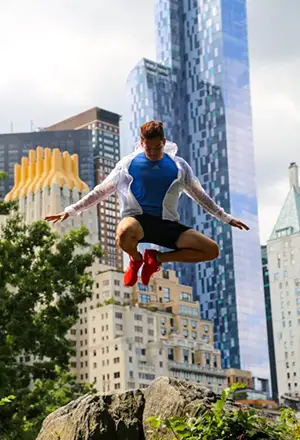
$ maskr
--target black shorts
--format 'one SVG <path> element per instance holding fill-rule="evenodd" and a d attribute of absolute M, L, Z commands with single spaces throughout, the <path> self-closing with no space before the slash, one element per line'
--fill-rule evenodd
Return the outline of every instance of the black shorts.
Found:
<path fill-rule="evenodd" d="M 176 244 L 181 234 L 191 228 L 177 222 L 162 219 L 161 217 L 154 216 L 147 214 L 143 214 L 134 216 L 134 217 L 141 225 L 143 229 L 144 233 L 144 237 L 138 243 L 149 243 L 154 244 L 174 250 L 178 249 Z"/>

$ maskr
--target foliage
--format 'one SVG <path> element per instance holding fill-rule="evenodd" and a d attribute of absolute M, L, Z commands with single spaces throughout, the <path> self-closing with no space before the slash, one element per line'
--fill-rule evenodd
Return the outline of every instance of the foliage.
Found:
<path fill-rule="evenodd" d="M 17 206 L 16 202 L 12 201 L 7 202 L 7 201 L 2 200 L 2 196 L 0 193 L 0 215 L 8 215 L 12 210 L 16 210 Z M 0 171 L 0 182 L 5 180 L 8 176 L 8 175 L 6 172 Z"/>
<path fill-rule="evenodd" d="M 0 414 L 0 424 L 1 440 L 34 439 L 30 430 L 35 431 L 43 418 L 51 410 L 87 389 L 79 385 L 75 384 L 68 375 L 70 357 L 75 354 L 74 345 L 67 334 L 79 318 L 78 306 L 91 296 L 94 280 L 88 269 L 101 254 L 99 245 L 91 247 L 87 240 L 89 232 L 85 227 L 71 231 L 62 237 L 55 233 L 47 222 L 39 221 L 27 226 L 18 212 L 11 212 L 0 232 Z"/>
<path fill-rule="evenodd" d="M 104 300 L 104 304 L 107 305 L 118 305 L 121 303 L 117 304 L 119 303 L 113 298 L 109 298 L 109 299 Z"/>
<path fill-rule="evenodd" d="M 162 440 L 170 437 L 163 436 L 166 434 L 174 436 L 174 440 L 245 440 L 251 439 L 256 440 L 266 439 L 273 440 L 295 440 L 300 438 L 300 425 L 296 418 L 295 413 L 291 409 L 282 410 L 279 422 L 275 422 L 259 414 L 253 409 L 239 409 L 234 411 L 226 409 L 226 404 L 230 396 L 241 386 L 236 384 L 229 388 L 223 390 L 221 396 L 212 407 L 201 412 L 201 407 L 196 411 L 196 415 L 183 417 L 175 417 L 165 420 L 155 417 L 149 417 L 148 422 L 153 429 L 148 433 L 152 434 L 152 440 Z"/>

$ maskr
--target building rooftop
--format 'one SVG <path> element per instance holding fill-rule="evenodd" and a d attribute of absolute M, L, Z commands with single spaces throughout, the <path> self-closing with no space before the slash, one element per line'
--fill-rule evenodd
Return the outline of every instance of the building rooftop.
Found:
<path fill-rule="evenodd" d="M 295 162 L 290 164 L 289 171 L 290 189 L 279 215 L 274 228 L 270 237 L 270 240 L 274 240 L 282 237 L 300 232 L 300 190 L 298 176 L 298 167 Z"/>

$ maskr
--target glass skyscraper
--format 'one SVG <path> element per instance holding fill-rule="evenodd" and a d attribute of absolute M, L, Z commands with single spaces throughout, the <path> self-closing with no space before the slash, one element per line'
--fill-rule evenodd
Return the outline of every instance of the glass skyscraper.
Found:
<path fill-rule="evenodd" d="M 201 304 L 202 318 L 213 320 L 216 346 L 222 350 L 223 367 L 250 369 L 256 378 L 269 378 L 269 364 L 258 223 L 252 128 L 246 7 L 246 0 L 156 0 L 157 63 L 170 69 L 172 92 L 169 97 L 171 107 L 165 106 L 166 114 L 153 111 L 147 115 L 143 99 L 149 92 L 145 78 L 136 78 L 136 82 L 131 81 L 129 95 L 135 103 L 131 108 L 131 129 L 132 141 L 136 140 L 136 125 L 151 119 L 167 120 L 167 137 L 179 144 L 179 154 L 188 161 L 205 189 L 224 209 L 235 217 L 244 221 L 251 227 L 249 232 L 241 231 L 222 224 L 186 198 L 182 198 L 180 205 L 181 220 L 217 241 L 220 247 L 220 256 L 216 261 L 192 265 L 176 266 L 182 284 L 192 284 Z M 140 84 L 144 84 L 146 88 L 141 92 Z"/>
<path fill-rule="evenodd" d="M 172 135 L 172 128 L 173 122 L 171 108 L 173 85 L 171 79 L 171 72 L 170 68 L 158 63 L 143 58 L 130 73 L 127 82 L 127 95 L 129 128 L 131 141 L 134 143 L 139 140 L 139 128 L 146 120 L 159 120 L 164 121 L 165 132 L 169 139 Z"/>

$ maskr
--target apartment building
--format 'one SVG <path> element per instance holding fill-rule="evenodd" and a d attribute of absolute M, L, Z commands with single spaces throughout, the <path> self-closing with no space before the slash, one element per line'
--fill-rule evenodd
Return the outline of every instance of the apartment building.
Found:
<path fill-rule="evenodd" d="M 95 277 L 95 288 L 93 297 L 80 307 L 80 320 L 70 335 L 77 347 L 77 356 L 72 361 L 71 367 L 79 380 L 92 382 L 100 392 L 123 392 L 128 389 L 147 387 L 157 376 L 169 376 L 194 381 L 209 387 L 216 392 L 220 392 L 227 384 L 226 371 L 221 369 L 221 360 L 220 351 L 214 348 L 212 323 L 199 319 L 199 303 L 192 300 L 192 288 L 180 285 L 174 271 L 166 271 L 155 274 L 148 287 L 138 282 L 135 288 L 123 287 L 123 273 L 104 266 L 100 270 Z"/>
<path fill-rule="evenodd" d="M 300 276 L 300 189 L 297 163 L 292 162 L 289 167 L 289 178 L 290 188 L 267 245 L 267 249 L 273 329 L 279 400 L 283 402 L 286 396 L 300 400 L 300 394 Z"/>

